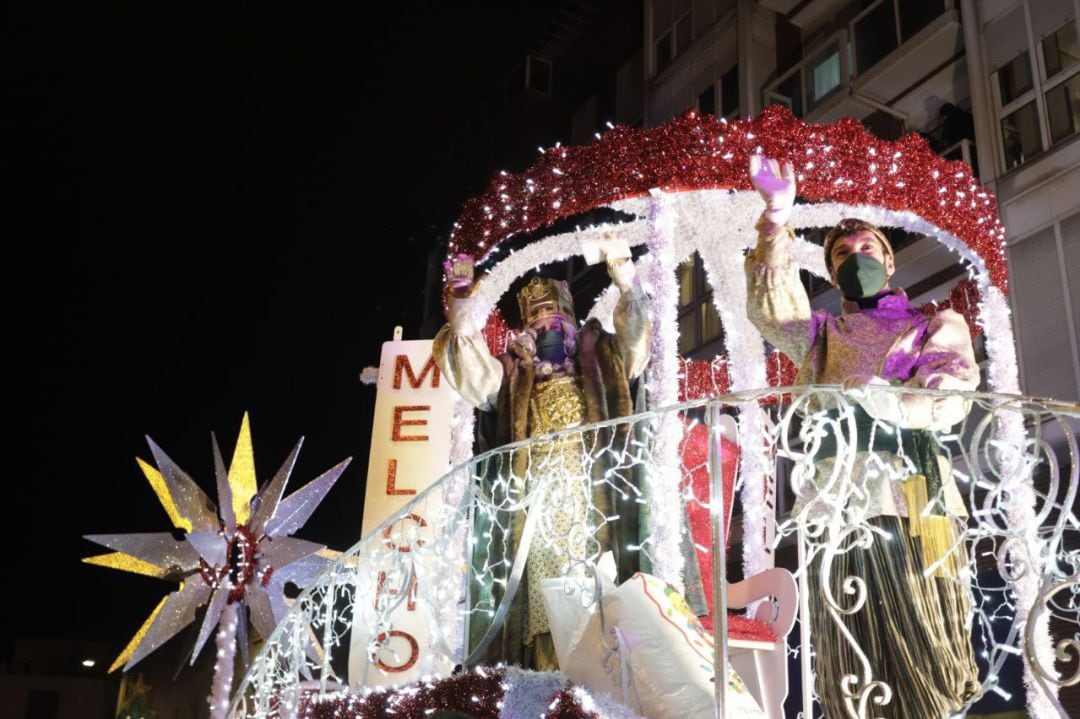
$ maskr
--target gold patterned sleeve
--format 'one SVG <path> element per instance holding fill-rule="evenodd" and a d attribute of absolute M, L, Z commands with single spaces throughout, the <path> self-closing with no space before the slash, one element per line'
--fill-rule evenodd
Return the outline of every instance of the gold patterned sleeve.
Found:
<path fill-rule="evenodd" d="M 443 377 L 468 403 L 482 410 L 491 410 L 496 407 L 503 376 L 503 365 L 491 354 L 481 330 L 482 326 L 471 314 L 473 298 L 451 298 L 449 307 L 450 321 L 438 333 L 433 344 L 433 355 Z"/>
<path fill-rule="evenodd" d="M 801 364 L 809 351 L 812 313 L 808 297 L 799 277 L 798 268 L 794 262 L 790 250 L 794 235 L 790 226 L 778 226 L 768 222 L 763 215 L 757 226 L 758 243 L 748 254 L 745 261 L 747 288 L 747 317 L 771 345 L 785 354 L 797 365 Z"/>
<path fill-rule="evenodd" d="M 959 391 L 973 391 L 978 388 L 980 378 L 967 325 L 963 317 L 953 310 L 941 310 L 929 323 L 921 342 L 909 349 L 918 353 L 914 373 L 910 379 L 903 383 L 903 387 Z M 946 431 L 967 416 L 971 402 L 958 395 L 936 396 L 897 392 L 874 392 L 871 386 L 889 383 L 880 377 L 870 379 L 867 395 L 859 400 L 871 415 L 881 420 L 911 429 L 928 429 Z M 899 351 L 906 354 L 906 348 Z"/>
<path fill-rule="evenodd" d="M 914 376 L 904 385 L 914 387 L 958 391 L 976 391 L 980 382 L 980 374 L 975 358 L 969 329 L 964 317 L 949 308 L 937 313 L 929 324 L 925 341 L 922 346 Z M 970 403 L 960 396 L 934 397 L 923 395 L 904 395 L 902 401 L 906 426 L 944 430 L 950 428 L 966 416 Z"/>
<path fill-rule="evenodd" d="M 646 369 L 649 359 L 649 342 L 651 331 L 648 300 L 639 282 L 635 281 L 628 290 L 621 293 L 613 314 L 613 321 L 628 380 L 633 379 L 641 375 Z"/>

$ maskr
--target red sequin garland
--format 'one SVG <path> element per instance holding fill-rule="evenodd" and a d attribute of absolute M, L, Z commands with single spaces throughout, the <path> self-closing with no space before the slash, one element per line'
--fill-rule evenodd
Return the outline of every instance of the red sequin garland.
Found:
<path fill-rule="evenodd" d="M 650 128 L 616 127 L 586 146 L 548 148 L 531 168 L 518 174 L 498 172 L 482 194 L 467 201 L 451 232 L 449 254 L 465 253 L 479 260 L 508 237 L 545 227 L 557 220 L 647 192 L 656 186 L 667 190 L 732 189 L 749 191 L 748 155 L 758 152 L 795 165 L 800 195 L 811 202 L 828 201 L 866 205 L 897 211 L 911 212 L 956 236 L 985 261 L 992 283 L 1007 293 L 1007 276 L 1003 226 L 998 218 L 995 196 L 979 184 L 967 163 L 945 160 L 933 152 L 924 138 L 913 132 L 894 142 L 875 138 L 857 121 L 846 117 L 830 125 L 808 125 L 782 106 L 772 105 L 752 120 L 727 122 L 692 110 L 664 125 Z"/>
<path fill-rule="evenodd" d="M 498 719 L 502 713 L 506 672 L 501 669 L 486 669 L 483 674 L 471 672 L 431 681 L 418 681 L 391 688 L 377 690 L 366 695 L 349 692 L 334 693 L 319 699 L 317 690 L 306 691 L 301 698 L 299 716 L 308 719 L 373 719 L 391 716 L 416 717 L 432 716 L 436 711 L 459 712 L 476 719 Z M 583 709 L 569 686 L 556 691 L 545 715 L 550 719 L 598 719 L 597 713 Z"/>

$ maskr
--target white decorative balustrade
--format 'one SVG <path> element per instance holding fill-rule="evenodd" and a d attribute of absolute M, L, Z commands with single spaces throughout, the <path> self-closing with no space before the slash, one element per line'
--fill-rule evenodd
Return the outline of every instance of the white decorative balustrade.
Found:
<path fill-rule="evenodd" d="M 395 670 L 407 664 L 421 675 L 443 675 L 471 662 L 466 646 L 490 650 L 526 565 L 528 544 L 558 547 L 564 553 L 563 574 L 590 593 L 606 537 L 623 518 L 595 498 L 605 493 L 628 497 L 640 511 L 643 536 L 637 546 L 644 568 L 663 578 L 684 559 L 660 556 L 653 549 L 648 510 L 658 495 L 681 505 L 709 503 L 689 486 L 690 475 L 717 462 L 715 453 L 689 467 L 672 448 L 671 437 L 700 422 L 713 429 L 721 414 L 738 416 L 749 408 L 765 418 L 759 436 L 738 438 L 742 466 L 773 468 L 770 480 L 794 494 L 797 512 L 775 518 L 771 548 L 797 544 L 803 567 L 792 567 L 805 589 L 806 567 L 816 559 L 826 572 L 837 555 L 881 539 L 869 519 L 880 510 L 873 501 L 875 483 L 901 482 L 912 473 L 911 459 L 889 442 L 898 430 L 890 421 L 874 421 L 870 451 L 859 451 L 855 408 L 861 403 L 880 408 L 963 400 L 969 409 L 965 419 L 947 431 L 932 432 L 935 451 L 947 460 L 963 503 L 945 502 L 944 513 L 964 528 L 959 539 L 971 560 L 952 576 L 980 598 L 969 620 L 987 648 L 979 695 L 998 690 L 997 676 L 1008 656 L 1023 655 L 1029 706 L 1049 707 L 1066 716 L 1056 697 L 1059 688 L 1080 681 L 1080 524 L 1077 511 L 1080 405 L 1018 396 L 880 388 L 871 400 L 862 390 L 809 386 L 741 392 L 555 433 L 485 453 L 454 469 L 341 556 L 316 583 L 299 595 L 269 641 L 255 657 L 233 700 L 233 717 L 299 717 L 322 697 L 353 688 L 392 684 Z M 875 656 L 855 646 L 862 670 L 842 681 L 852 717 L 869 717 L 893 692 L 875 673 Z M 834 621 L 842 623 L 859 611 L 871 611 L 873 589 L 851 576 L 840 595 L 826 598 Z M 802 622 L 803 716 L 814 699 L 814 669 L 807 646 L 815 628 Z M 979 586 L 974 565 L 988 553 L 994 554 L 1000 581 Z M 1048 621 L 1054 616 L 1073 629 L 1054 647 L 1049 638 Z M 568 528 L 551 509 L 570 507 L 578 521 Z M 821 442 L 835 442 L 835 459 L 821 461 Z M 395 628 L 404 608 L 411 609 L 409 633 Z M 724 566 L 723 547 L 713 543 L 714 566 Z"/>

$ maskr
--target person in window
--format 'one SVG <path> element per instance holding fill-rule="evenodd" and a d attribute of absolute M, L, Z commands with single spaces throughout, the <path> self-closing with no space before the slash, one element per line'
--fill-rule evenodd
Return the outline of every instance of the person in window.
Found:
<path fill-rule="evenodd" d="M 750 162 L 751 181 L 767 204 L 758 226 L 758 242 L 745 260 L 749 318 L 767 341 L 799 366 L 798 384 L 836 384 L 855 389 L 857 436 L 853 482 L 863 490 L 846 501 L 844 520 L 870 525 L 871 546 L 838 553 L 830 566 L 829 585 L 833 597 L 843 602 L 842 580 L 855 576 L 866 582 L 867 602 L 858 612 L 839 617 L 870 661 L 874 681 L 884 681 L 892 690 L 891 702 L 872 709 L 874 717 L 936 719 L 953 716 L 974 696 L 979 677 L 966 624 L 971 607 L 965 577 L 967 558 L 959 539 L 966 510 L 945 461 L 937 453 L 932 432 L 947 430 L 966 415 L 969 406 L 962 397 L 871 391 L 875 385 L 962 391 L 975 391 L 980 381 L 968 327 L 961 315 L 946 308 L 929 317 L 913 308 L 902 289 L 888 286 L 895 269 L 894 253 L 886 236 L 875 226 L 859 219 L 843 219 L 826 237 L 824 248 L 830 282 L 841 290 L 841 315 L 812 310 L 790 251 L 794 236 L 789 223 L 796 192 L 793 168 L 755 155 Z M 821 555 L 809 567 L 811 629 L 817 653 L 817 688 L 825 718 L 846 717 L 843 676 L 862 675 L 861 662 L 828 609 L 823 589 Z M 836 438 L 827 438 L 815 455 L 811 490 L 797 501 L 792 514 L 805 522 L 821 516 L 825 481 L 836 464 Z M 845 527 L 828 526 L 834 534 Z"/>
<path fill-rule="evenodd" d="M 465 400 L 480 410 L 478 433 L 481 451 L 572 427 L 629 415 L 644 408 L 636 379 L 646 370 L 651 325 L 647 301 L 630 257 L 608 258 L 608 273 L 621 294 L 614 312 L 615 334 L 607 333 L 595 318 L 578 328 L 567 282 L 534 276 L 517 295 L 524 330 L 511 337 L 506 354 L 492 357 L 482 330 L 484 319 L 473 315 L 473 264 L 465 255 L 448 265 L 448 322 L 434 339 L 433 354 L 443 376 Z M 618 424 L 604 434 L 572 433 L 512 454 L 507 466 L 496 467 L 483 492 L 494 507 L 487 516 L 479 511 L 473 534 L 486 540 L 475 545 L 473 567 L 483 567 L 470 589 L 474 605 L 496 611 L 512 578 L 502 550 L 512 563 L 521 540 L 524 511 L 509 511 L 505 508 L 518 503 L 546 476 L 549 482 L 547 494 L 534 500 L 527 511 L 541 511 L 543 529 L 537 531 L 528 550 L 526 568 L 498 638 L 482 656 L 489 662 L 501 661 L 546 670 L 559 668 L 540 591 L 540 580 L 564 576 L 569 562 L 610 549 L 614 554 L 619 582 L 628 579 L 639 569 L 638 478 L 634 470 L 606 466 L 619 452 L 595 452 L 600 457 L 586 468 L 582 450 L 625 446 L 628 427 Z M 476 611 L 470 623 L 470 653 L 490 634 L 486 612 Z M 596 520 L 618 514 L 619 520 L 607 524 Z"/>
<path fill-rule="evenodd" d="M 947 149 L 965 139 L 973 141 L 975 136 L 973 118 L 971 113 L 951 103 L 945 102 L 939 110 L 939 117 L 942 121 L 942 131 L 943 145 L 942 150 Z"/>

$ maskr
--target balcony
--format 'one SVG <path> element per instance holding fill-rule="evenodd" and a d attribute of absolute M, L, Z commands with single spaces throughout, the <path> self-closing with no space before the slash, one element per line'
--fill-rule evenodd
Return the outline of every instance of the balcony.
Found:
<path fill-rule="evenodd" d="M 764 88 L 764 103 L 783 103 L 799 116 L 816 123 L 830 123 L 842 117 L 864 118 L 876 109 L 883 109 L 895 98 L 944 65 L 954 60 L 963 47 L 962 30 L 958 13 L 950 0 L 918 0 L 914 2 L 895 0 L 877 0 L 811 52 L 800 62 Z"/>
<path fill-rule="evenodd" d="M 628 520 L 577 493 L 585 508 L 575 542 L 565 538 L 551 517 L 561 510 L 551 487 L 577 484 L 627 492 L 632 504 L 648 505 L 649 527 L 634 549 L 660 578 L 684 577 L 678 526 L 688 521 L 699 563 L 709 558 L 716 618 L 729 616 L 724 580 L 728 557 L 723 541 L 699 540 L 702 521 L 709 537 L 725 537 L 734 466 L 745 488 L 742 536 L 759 538 L 743 555 L 756 573 L 774 563 L 774 549 L 797 541 L 801 557 L 822 557 L 824 578 L 837 557 L 883 542 L 866 499 L 879 483 L 912 479 L 910 463 L 895 445 L 913 415 L 879 408 L 948 403 L 963 405 L 956 426 L 931 432 L 937 455 L 947 459 L 957 492 L 942 499 L 943 514 L 959 528 L 959 540 L 925 571 L 938 572 L 960 545 L 968 548 L 960 564 L 948 570 L 954 582 L 968 582 L 981 599 L 974 612 L 974 636 L 985 643 L 981 692 L 995 692 L 997 674 L 1009 657 L 1026 657 L 1033 679 L 1027 700 L 1037 693 L 1064 716 L 1056 692 L 1077 679 L 1075 641 L 1058 644 L 1062 659 L 1073 658 L 1066 669 L 1055 668 L 1053 650 L 1034 628 L 1045 618 L 1075 623 L 1080 611 L 1080 567 L 1074 549 L 1080 530 L 1077 514 L 1079 405 L 1009 395 L 884 388 L 873 394 L 830 385 L 748 391 L 553 433 L 487 452 L 456 468 L 410 502 L 344 555 L 299 597 L 252 663 L 233 701 L 231 716 L 256 718 L 355 715 L 374 687 L 398 684 L 404 675 L 379 670 L 416 661 L 417 680 L 401 696 L 415 696 L 460 665 L 470 670 L 492 633 L 499 631 L 530 556 L 529 541 L 551 546 L 561 538 L 579 554 L 563 564 L 561 581 L 594 602 L 601 555 L 600 527 L 612 531 Z M 805 623 L 787 641 L 802 645 L 786 716 L 816 716 L 811 682 L 823 675 L 807 646 L 818 629 Z M 839 625 L 877 607 L 876 588 L 839 572 L 844 591 L 824 598 Z M 845 681 L 845 691 L 866 700 L 888 702 L 889 691 L 873 678 L 880 656 L 870 651 L 858 676 Z M 714 624 L 714 671 L 727 654 L 739 673 L 738 652 L 762 649 L 729 638 L 720 619 Z M 713 682 L 719 688 L 713 714 L 723 718 L 732 705 L 728 682 Z M 800 616 L 807 616 L 808 578 L 800 571 Z M 780 494 L 798 499 L 796 511 L 785 518 L 776 483 Z M 859 406 L 878 408 L 870 426 L 857 419 Z M 688 448 L 695 429 L 707 448 L 691 457 Z M 987 582 L 982 557 L 996 558 L 994 582 Z M 487 679 L 490 671 L 480 667 L 467 675 Z M 790 570 L 807 567 L 797 558 Z"/>

